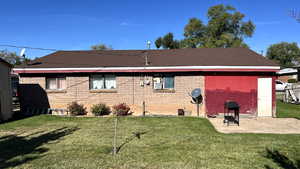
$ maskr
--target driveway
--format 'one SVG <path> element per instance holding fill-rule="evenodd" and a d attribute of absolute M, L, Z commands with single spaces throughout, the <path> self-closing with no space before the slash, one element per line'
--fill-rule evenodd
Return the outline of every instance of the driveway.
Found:
<path fill-rule="evenodd" d="M 223 124 L 223 118 L 209 118 L 209 120 L 213 125 L 218 132 L 225 133 L 264 133 L 285 134 L 300 134 L 300 120 L 299 120 L 292 118 L 273 118 L 270 117 L 266 118 L 241 118 L 240 121 L 240 127 L 235 124 L 230 124 L 228 127 L 227 124 Z"/>

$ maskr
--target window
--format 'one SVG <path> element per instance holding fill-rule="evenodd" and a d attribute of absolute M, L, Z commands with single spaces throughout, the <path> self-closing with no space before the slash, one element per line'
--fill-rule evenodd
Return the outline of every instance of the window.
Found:
<path fill-rule="evenodd" d="M 153 88 L 156 89 L 174 89 L 174 76 L 157 76 L 153 77 Z"/>
<path fill-rule="evenodd" d="M 66 78 L 64 77 L 56 77 L 52 78 L 53 77 L 49 78 L 46 78 L 46 89 L 53 90 L 62 90 L 66 89 Z"/>
<path fill-rule="evenodd" d="M 90 88 L 91 90 L 106 89 L 116 89 L 116 77 L 113 75 L 92 75 L 90 78 Z"/>

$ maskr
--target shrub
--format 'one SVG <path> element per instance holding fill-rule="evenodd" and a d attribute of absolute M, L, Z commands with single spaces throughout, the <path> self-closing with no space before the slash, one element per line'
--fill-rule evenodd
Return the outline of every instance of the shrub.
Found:
<path fill-rule="evenodd" d="M 69 104 L 67 108 L 69 112 L 71 115 L 76 115 L 74 116 L 79 115 L 85 115 L 87 113 L 86 109 L 83 104 L 79 104 L 76 102 L 71 102 L 73 103 Z"/>
<path fill-rule="evenodd" d="M 297 83 L 297 80 L 295 79 L 288 79 L 288 83 Z"/>
<path fill-rule="evenodd" d="M 129 112 L 130 108 L 127 104 L 123 103 L 120 104 L 114 105 L 113 108 L 114 112 L 113 110 L 114 114 L 116 114 L 118 116 L 126 116 L 131 114 Z"/>
<path fill-rule="evenodd" d="M 101 103 L 97 104 L 96 104 L 91 107 L 91 111 L 94 115 L 99 116 L 105 115 L 109 115 L 111 111 L 110 112 L 110 107 L 105 104 Z"/>

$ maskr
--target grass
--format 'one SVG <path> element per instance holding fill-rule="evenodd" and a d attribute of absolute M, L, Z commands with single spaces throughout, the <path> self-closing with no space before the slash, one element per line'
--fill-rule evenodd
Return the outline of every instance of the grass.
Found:
<path fill-rule="evenodd" d="M 300 120 L 300 105 L 286 103 L 280 102 L 282 101 L 277 101 L 277 117 L 282 118 L 296 118 Z"/>
<path fill-rule="evenodd" d="M 42 115 L 16 121 L 0 124 L 0 168 L 84 168 L 88 169 L 103 168 L 148 168 L 152 169 L 161 168 L 184 168 L 188 169 L 199 168 L 252 168 L 300 168 L 300 135 L 249 134 L 223 134 L 216 132 L 207 119 L 188 117 L 170 117 L 166 118 L 158 117 L 125 117 L 120 119 L 118 129 L 118 146 L 122 145 L 116 157 L 112 156 L 113 127 L 114 123 L 112 118 L 89 118 L 61 117 Z M 141 133 L 140 139 L 132 135 L 137 132 Z"/>

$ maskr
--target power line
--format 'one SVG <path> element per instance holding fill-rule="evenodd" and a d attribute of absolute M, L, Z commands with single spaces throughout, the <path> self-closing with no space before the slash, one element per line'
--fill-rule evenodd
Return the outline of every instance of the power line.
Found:
<path fill-rule="evenodd" d="M 12 45 L 4 44 L 0 44 L 0 46 L 5 47 L 19 48 L 23 48 L 36 50 L 40 50 L 53 51 L 60 51 L 58 49 L 44 48 L 31 47 L 27 46 L 20 46 Z"/>

